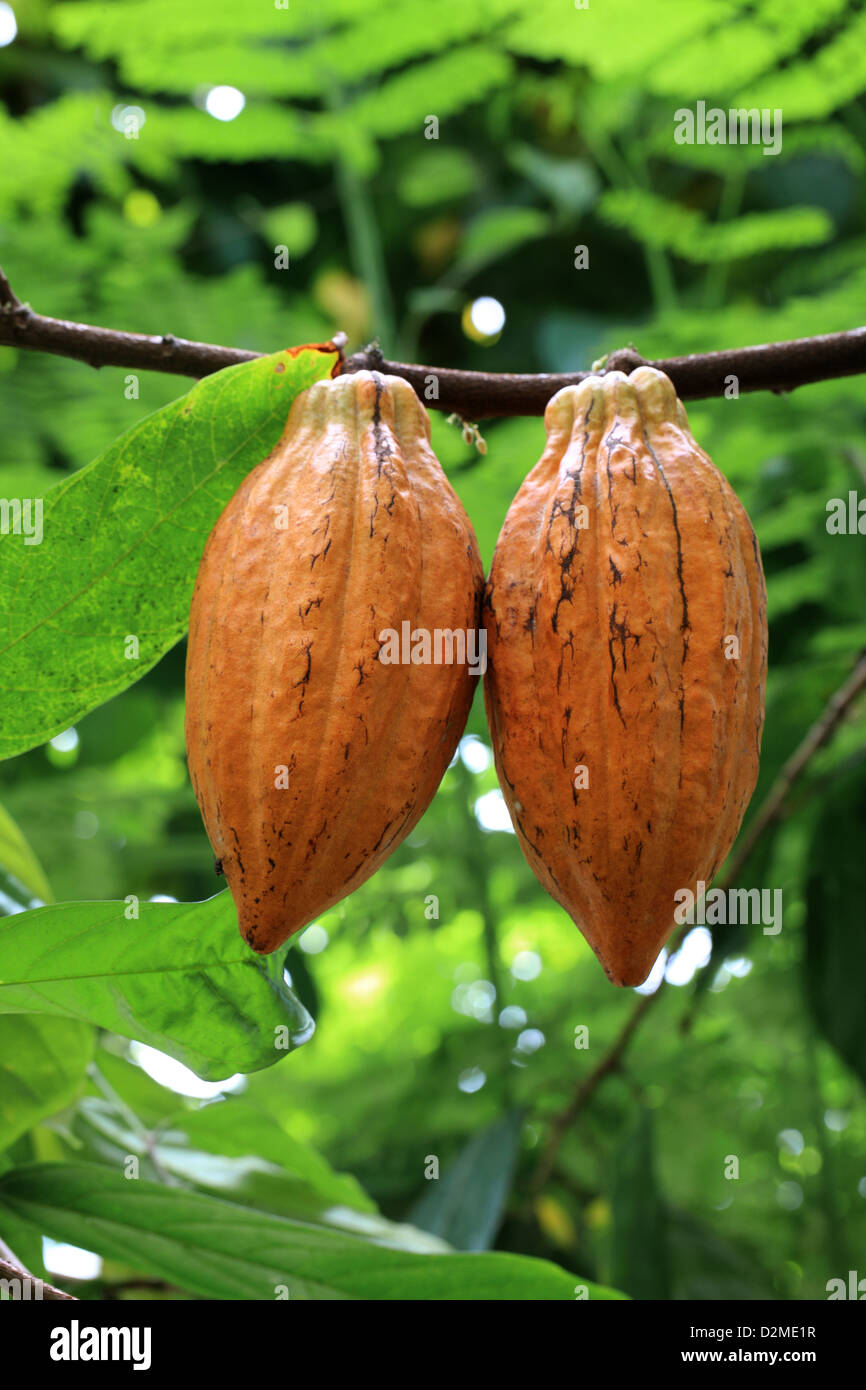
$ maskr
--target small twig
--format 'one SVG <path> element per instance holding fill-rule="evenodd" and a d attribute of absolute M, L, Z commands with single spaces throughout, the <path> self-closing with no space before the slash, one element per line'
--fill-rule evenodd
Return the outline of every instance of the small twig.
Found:
<path fill-rule="evenodd" d="M 130 1129 L 140 1139 L 146 1154 L 150 1160 L 158 1180 L 166 1186 L 178 1186 L 176 1180 L 166 1172 L 157 1156 L 156 1150 L 157 1140 L 153 1133 L 144 1125 L 136 1114 L 122 1099 L 108 1081 L 96 1063 L 92 1062 L 88 1067 L 88 1071 L 95 1083 L 120 1116 L 125 1119 Z"/>
<path fill-rule="evenodd" d="M 29 1299 L 36 1300 L 52 1300 L 77 1301 L 74 1296 L 58 1289 L 33 1275 L 22 1266 L 17 1263 L 0 1258 L 0 1274 L 5 1279 L 14 1279 L 34 1290 Z"/>
<path fill-rule="evenodd" d="M 834 692 L 798 747 L 785 764 L 750 825 L 719 886 L 724 892 L 734 885 L 760 837 L 781 815 L 792 789 L 815 754 L 828 743 L 853 701 L 866 687 L 866 653 L 863 653 L 849 678 Z M 656 991 L 641 998 L 633 1009 L 615 1040 L 596 1066 L 578 1085 L 568 1105 L 555 1116 L 546 1145 L 531 1183 L 530 1192 L 536 1196 L 544 1186 L 555 1166 L 560 1145 L 565 1133 L 606 1077 L 618 1070 L 633 1036 L 643 1019 L 663 993 L 666 984 L 663 979 Z M 675 954 L 692 928 L 690 924 L 684 924 L 674 937 L 669 947 L 670 955 Z"/>
<path fill-rule="evenodd" d="M 602 1082 L 619 1067 L 633 1035 L 643 1018 L 657 996 L 658 992 L 643 996 L 629 1016 L 617 1037 L 596 1066 L 579 1084 L 570 1102 L 554 1119 L 548 1140 L 530 1186 L 530 1192 L 534 1197 L 543 1189 L 555 1165 L 560 1145 L 565 1132 L 583 1109 Z"/>

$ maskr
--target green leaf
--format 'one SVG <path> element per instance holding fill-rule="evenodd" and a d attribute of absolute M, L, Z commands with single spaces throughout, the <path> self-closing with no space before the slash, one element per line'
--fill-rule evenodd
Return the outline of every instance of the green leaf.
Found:
<path fill-rule="evenodd" d="M 862 767 L 858 767 L 841 779 L 826 800 L 812 840 L 806 895 L 807 911 L 804 967 L 806 991 L 814 1016 L 823 1035 L 860 1077 L 866 1082 L 866 1014 L 862 1005 L 866 986 L 866 933 L 863 929 L 862 888 L 863 827 L 866 822 L 866 782 Z"/>
<path fill-rule="evenodd" d="M 808 119 L 820 119 L 846 105 L 866 90 L 866 12 L 851 14 L 850 21 L 841 26 L 822 46 L 779 71 L 764 74 L 747 90 L 738 94 L 736 106 L 781 108 L 786 122 Z"/>
<path fill-rule="evenodd" d="M 278 1121 L 246 1097 L 231 1096 L 185 1115 L 179 1123 L 193 1144 L 211 1153 L 235 1157 L 250 1155 L 280 1167 L 297 1179 L 302 1180 L 328 1201 L 373 1213 L 377 1207 L 351 1175 L 337 1173 L 317 1151 L 290 1136 Z"/>
<path fill-rule="evenodd" d="M 227 893 L 197 904 L 142 903 L 137 920 L 127 920 L 124 902 L 66 903 L 25 912 L 0 921 L 0 1015 L 29 1013 L 84 1020 L 164 1051 L 210 1081 L 267 1067 L 312 1035 L 313 1021 L 283 982 L 271 979 L 263 962 L 240 940 L 231 895 Z"/>
<path fill-rule="evenodd" d="M 634 78 L 653 71 L 690 38 L 720 24 L 729 14 L 728 5 L 720 5 L 719 0 L 665 0 L 664 23 L 659 23 L 655 14 L 642 0 L 619 0 L 615 6 L 589 4 L 585 10 L 571 13 L 568 21 L 564 21 L 561 0 L 538 0 L 531 6 L 522 6 L 519 19 L 508 29 L 507 39 L 510 50 L 549 62 L 560 62 L 591 71 L 606 80 L 624 75 Z"/>
<path fill-rule="evenodd" d="M 429 1179 L 425 1193 L 413 1206 L 407 1218 L 414 1224 L 441 1237 L 455 1248 L 468 1251 L 488 1250 L 495 1238 L 509 1194 L 516 1164 L 524 1112 L 516 1110 L 475 1135 L 464 1147 L 453 1164 L 437 1180 Z"/>
<path fill-rule="evenodd" d="M 833 233 L 833 221 L 822 208 L 789 207 L 776 211 L 747 214 L 727 222 L 713 223 L 701 213 L 640 189 L 614 189 L 605 193 L 599 201 L 599 213 L 609 224 L 627 231 L 648 246 L 671 251 L 682 258 L 698 264 L 714 264 L 760 254 L 820 244 L 829 240 Z"/>
<path fill-rule="evenodd" d="M 656 1184 L 654 1166 L 652 1120 L 650 1112 L 643 1109 L 636 1125 L 621 1142 L 614 1159 L 612 1203 L 613 1209 L 613 1239 L 612 1262 L 614 1282 L 634 1299 L 665 1300 L 671 1297 L 665 1209 Z"/>
<path fill-rule="evenodd" d="M 462 198 L 476 187 L 478 182 L 478 170 L 471 156 L 459 148 L 438 148 L 430 141 L 426 148 L 414 155 L 398 183 L 398 197 L 408 207 L 427 207 L 443 202 Z"/>
<path fill-rule="evenodd" d="M 584 213 L 593 207 L 598 197 L 600 182 L 594 167 L 588 161 L 579 159 L 556 159 L 529 145 L 518 145 L 508 152 L 509 161 L 515 169 L 549 199 L 556 208 L 573 216 Z"/>
<path fill-rule="evenodd" d="M 52 1020 L 30 1016 L 0 1015 L 0 1150 L 7 1147 L 34 1125 L 72 1102 L 85 1086 L 87 1066 L 94 1052 L 94 1030 L 86 1024 L 68 1020 Z"/>
<path fill-rule="evenodd" d="M 576 1277 L 543 1260 L 500 1253 L 422 1255 L 323 1228 L 317 1224 L 271 1216 L 216 1199 L 140 1181 L 129 1181 L 99 1165 L 54 1163 L 26 1165 L 0 1176 L 0 1210 L 29 1221 L 54 1239 L 83 1246 L 207 1298 L 227 1300 L 275 1299 L 283 1289 L 291 1299 L 446 1300 L 573 1300 Z M 622 1297 L 610 1290 L 590 1285 L 590 1298 L 606 1299 Z"/>
<path fill-rule="evenodd" d="M 73 1157 L 97 1160 L 118 1171 L 129 1154 L 139 1157 L 142 1177 L 154 1181 L 167 1173 L 183 1186 L 245 1206 L 349 1230 L 383 1229 L 376 1207 L 353 1177 L 336 1174 L 319 1154 L 289 1137 L 271 1118 L 240 1100 L 238 1107 L 228 1101 L 196 1111 L 177 1112 L 174 1119 L 154 1133 L 135 1132 L 109 1102 L 89 1096 L 78 1105 L 69 1133 L 77 1149 Z M 195 1121 L 213 1107 L 231 1114 L 230 1129 L 222 1123 L 201 1130 Z M 428 1239 L 426 1248 L 441 1248 L 441 1243 Z M 257 1140 L 262 1139 L 269 1153 L 259 1152 Z"/>
<path fill-rule="evenodd" d="M 0 535 L 0 699 L 3 709 L 0 756 L 8 757 L 42 743 L 143 676 L 184 634 L 198 562 L 209 531 L 247 473 L 268 454 L 279 439 L 292 400 L 302 389 L 329 373 L 336 360 L 334 352 L 313 348 L 275 354 L 219 372 L 198 382 L 187 395 L 151 415 L 114 442 L 99 459 L 46 493 L 42 543 L 31 547 L 14 533 Z M 138 638 L 137 656 L 128 655 L 129 636 Z"/>
<path fill-rule="evenodd" d="M 112 1044 L 126 1048 L 126 1044 L 109 1036 L 104 1040 L 95 1057 L 95 1065 L 112 1090 L 146 1127 L 154 1128 L 176 1114 L 178 1110 L 178 1092 L 161 1085 L 146 1072 L 142 1066 L 108 1049 Z M 102 1090 L 94 1081 L 90 1087 L 93 1095 L 103 1095 Z"/>
<path fill-rule="evenodd" d="M 52 893 L 44 871 L 24 835 L 4 807 L 0 804 L 0 875 L 6 874 L 24 891 L 23 895 L 16 893 L 16 900 L 37 899 L 44 903 L 52 901 Z"/>
<path fill-rule="evenodd" d="M 499 208 L 489 210 L 482 214 L 469 225 L 460 250 L 460 264 L 464 267 L 480 266 L 509 253 L 526 242 L 544 235 L 549 229 L 550 221 L 547 214 L 535 208 Z"/>
<path fill-rule="evenodd" d="M 303 257 L 316 242 L 318 231 L 315 213 L 309 204 L 301 202 L 293 202 L 269 209 L 262 219 L 262 228 L 265 236 L 276 245 L 284 245 L 288 247 L 290 260 Z"/>
<path fill-rule="evenodd" d="M 483 43 L 456 49 L 443 56 L 416 64 L 407 70 L 378 83 L 374 89 L 361 96 L 347 111 L 350 120 L 367 132 L 386 139 L 412 130 L 422 130 L 425 119 L 431 112 L 441 120 L 489 96 L 492 91 L 507 84 L 513 66 L 506 55 Z"/>

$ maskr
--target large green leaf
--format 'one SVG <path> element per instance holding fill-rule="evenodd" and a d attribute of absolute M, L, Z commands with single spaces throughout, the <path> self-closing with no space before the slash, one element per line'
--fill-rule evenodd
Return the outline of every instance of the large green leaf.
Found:
<path fill-rule="evenodd" d="M 35 1124 L 73 1101 L 85 1084 L 87 1063 L 92 1059 L 94 1047 L 94 1029 L 85 1023 L 69 1020 L 51 1020 L 30 1015 L 0 1015 L 0 1150 L 4 1149 Z"/>
<path fill-rule="evenodd" d="M 36 1014 L 84 1020 L 165 1051 L 207 1079 L 220 1080 L 231 1074 L 268 1067 L 312 1034 L 312 1020 L 288 988 L 240 939 L 229 893 L 198 904 L 143 903 L 136 920 L 127 920 L 123 902 L 67 903 L 23 913 L 0 921 L 0 1014 Z"/>
<path fill-rule="evenodd" d="M 30 545 L 12 532 L 0 535 L 0 686 L 0 756 L 10 757 L 46 740 L 144 675 L 184 634 L 197 566 L 208 533 L 243 478 L 276 445 L 293 398 L 314 381 L 329 374 L 336 361 L 336 352 L 310 348 L 270 355 L 204 378 L 185 396 L 149 416 L 113 443 L 97 460 L 46 493 L 41 544 Z M 130 651 L 130 637 L 137 641 L 137 652 Z"/>
<path fill-rule="evenodd" d="M 130 1181 L 98 1164 L 30 1164 L 0 1176 L 0 1210 L 33 1223 L 52 1238 L 88 1248 L 210 1299 L 276 1299 L 284 1289 L 291 1299 L 450 1300 L 573 1300 L 576 1277 L 546 1261 L 501 1253 L 423 1255 L 331 1230 L 313 1223 L 272 1216 L 216 1199 L 142 1181 Z M 607 1299 L 622 1296 L 595 1285 L 589 1287 L 590 1298 Z"/>

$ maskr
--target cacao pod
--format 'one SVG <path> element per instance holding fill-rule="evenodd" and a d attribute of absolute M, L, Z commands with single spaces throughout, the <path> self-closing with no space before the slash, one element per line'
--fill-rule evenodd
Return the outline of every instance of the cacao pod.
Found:
<path fill-rule="evenodd" d="M 473 528 L 431 448 L 428 415 L 407 382 L 367 371 L 317 383 L 296 397 L 277 448 L 250 474 L 222 513 L 206 543 L 192 600 L 186 673 L 186 737 L 190 774 L 208 834 L 236 904 L 241 935 L 258 953 L 267 953 L 364 882 L 411 831 L 432 798 L 465 726 L 476 682 L 453 634 L 478 632 L 483 573 Z M 380 659 L 384 632 L 412 638 L 413 660 Z M 440 665 L 427 661 L 422 635 L 445 632 Z"/>
<path fill-rule="evenodd" d="M 489 648 L 485 700 L 499 778 L 525 856 L 542 885 L 578 924 L 614 984 L 643 983 L 674 923 L 675 892 L 710 883 L 736 836 L 757 779 L 763 717 L 767 643 L 765 587 L 757 541 L 744 509 L 726 480 L 696 443 L 672 384 L 660 371 L 642 366 L 627 376 L 615 370 L 558 391 L 546 409 L 547 446 L 510 507 L 495 550 L 483 607 Z"/>

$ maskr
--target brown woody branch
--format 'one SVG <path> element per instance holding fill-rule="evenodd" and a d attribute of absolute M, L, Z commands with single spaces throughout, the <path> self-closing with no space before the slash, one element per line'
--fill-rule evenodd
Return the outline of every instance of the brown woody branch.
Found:
<path fill-rule="evenodd" d="M 812 759 L 830 740 L 854 701 L 866 688 L 866 652 L 863 652 L 849 678 L 831 695 L 820 715 L 783 767 L 749 827 L 718 886 L 723 892 L 736 885 L 739 876 L 761 835 L 781 818 L 790 793 Z M 542 1190 L 555 1166 L 560 1146 L 565 1133 L 606 1078 L 618 1070 L 634 1034 L 646 1015 L 663 993 L 665 985 L 664 979 L 655 993 L 640 997 L 614 1041 L 595 1067 L 578 1085 L 570 1101 L 552 1120 L 549 1136 L 531 1183 L 531 1194 L 536 1195 Z M 669 948 L 672 955 L 678 950 L 692 927 L 686 923 L 675 936 Z"/>
<path fill-rule="evenodd" d="M 22 1267 L 5 1259 L 0 1258 L 0 1275 L 5 1279 L 14 1279 L 25 1285 L 32 1290 L 30 1298 L 34 1300 L 51 1300 L 76 1301 L 73 1295 L 64 1292 L 41 1280 Z"/>
<path fill-rule="evenodd" d="M 631 346 L 610 354 L 604 369 L 630 370 L 646 361 L 667 373 L 683 400 L 722 396 L 729 378 L 736 377 L 740 393 L 764 390 L 783 392 L 822 380 L 866 373 L 866 326 L 846 332 L 669 359 L 643 359 Z M 156 336 L 132 333 L 47 317 L 20 301 L 0 269 L 0 344 L 67 357 L 98 367 L 107 366 L 158 371 L 197 378 L 264 355 L 256 352 L 192 341 L 169 335 Z M 493 374 L 394 362 L 382 356 L 377 347 L 369 347 L 344 359 L 343 372 L 373 369 L 406 378 L 426 405 L 470 420 L 517 415 L 541 415 L 550 397 L 563 386 L 581 381 L 591 373 L 529 375 Z M 437 396 L 429 398 L 428 384 L 435 377 Z"/>

